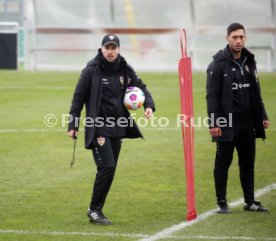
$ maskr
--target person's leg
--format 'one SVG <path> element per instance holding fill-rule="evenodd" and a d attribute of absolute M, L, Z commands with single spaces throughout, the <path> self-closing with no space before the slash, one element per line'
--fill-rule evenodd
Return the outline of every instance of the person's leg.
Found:
<path fill-rule="evenodd" d="M 112 184 L 116 169 L 119 155 L 121 148 L 121 139 L 119 138 L 109 138 L 111 146 L 113 158 L 109 158 L 113 160 L 112 163 L 111 167 L 106 167 L 101 171 L 100 172 L 104 178 L 105 186 L 103 189 L 103 191 L 100 200 L 101 206 L 100 204 L 101 209 L 103 208 L 105 201 L 109 191 Z M 99 177 L 99 181 L 101 178 L 102 177 Z"/>
<path fill-rule="evenodd" d="M 90 205 L 90 207 L 87 212 L 87 215 L 90 221 L 94 223 L 104 225 L 109 225 L 113 223 L 105 217 L 102 211 L 104 204 L 112 183 L 114 176 L 118 159 L 119 154 L 121 145 L 121 140 L 114 139 L 107 137 L 99 137 L 95 139 L 95 146 L 93 150 L 93 154 L 95 162 L 97 166 L 97 172 L 94 184 Z"/>
<path fill-rule="evenodd" d="M 253 130 L 253 128 L 249 129 L 248 128 L 243 130 L 240 134 L 240 138 L 236 140 L 236 147 L 238 152 L 240 172 L 240 180 L 244 195 L 244 202 L 245 200 L 244 210 L 248 211 L 261 212 L 265 212 L 270 211 L 262 205 L 261 202 L 255 200 L 254 193 L 254 165 L 255 161 L 256 143 L 255 136 Z"/>
<path fill-rule="evenodd" d="M 121 148 L 122 139 L 120 138 L 112 138 L 112 146 L 115 163 L 115 167 L 117 164 Z"/>
<path fill-rule="evenodd" d="M 226 196 L 227 184 L 228 174 L 228 170 L 231 164 L 233 156 L 234 149 L 234 145 L 232 141 L 227 141 L 225 142 L 217 142 L 216 156 L 215 161 L 214 173 L 215 187 L 216 192 L 217 202 L 223 201 L 227 202 Z"/>
<path fill-rule="evenodd" d="M 251 203 L 255 200 L 254 195 L 254 167 L 255 157 L 256 143 L 253 128 L 251 129 L 244 129 L 244 130 L 240 132 L 239 138 L 236 139 L 236 143 L 235 143 L 238 154 L 238 160 L 240 172 L 240 179 L 241 185 L 243 190 L 245 203 Z"/>
<path fill-rule="evenodd" d="M 93 154 L 95 162 L 97 166 L 97 172 L 94 184 L 92 197 L 91 200 L 90 209 L 98 210 L 102 210 L 105 202 L 106 197 L 110 189 L 114 176 L 120 150 L 119 146 L 114 153 L 114 140 L 108 137 L 101 137 L 102 139 L 96 139 L 95 147 L 93 150 Z"/>

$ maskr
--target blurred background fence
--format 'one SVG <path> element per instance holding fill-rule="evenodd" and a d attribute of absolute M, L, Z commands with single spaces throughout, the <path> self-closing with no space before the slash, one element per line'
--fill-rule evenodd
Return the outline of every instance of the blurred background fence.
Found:
<path fill-rule="evenodd" d="M 95 54 L 100 45 L 104 33 L 113 33 L 118 34 L 121 40 L 121 52 L 135 69 L 146 71 L 176 71 L 178 60 L 180 56 L 179 39 L 180 28 L 186 28 L 188 36 L 188 46 L 189 54 L 192 58 L 193 70 L 205 70 L 215 52 L 225 47 L 226 43 L 225 39 L 227 26 L 233 22 L 241 22 L 247 29 L 247 46 L 256 56 L 259 70 L 266 71 L 276 71 L 276 0 L 164 0 L 160 1 L 156 0 L 68 0 L 0 0 L 0 48 L 4 43 L 1 33 L 6 33 L 5 23 L 17 23 L 17 52 L 18 60 L 26 70 L 80 70 Z"/>

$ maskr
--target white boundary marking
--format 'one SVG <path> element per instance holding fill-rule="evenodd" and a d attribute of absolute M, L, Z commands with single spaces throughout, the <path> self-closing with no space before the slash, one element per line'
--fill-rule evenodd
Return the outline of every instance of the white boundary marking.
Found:
<path fill-rule="evenodd" d="M 31 235 L 46 235 L 59 236 L 70 235 L 89 236 L 99 236 L 116 237 L 114 236 L 121 237 L 127 237 L 140 238 L 149 236 L 150 235 L 140 234 L 136 234 L 110 233 L 112 232 L 108 233 L 88 232 L 71 232 L 51 231 L 39 231 L 19 230 L 4 230 L 0 229 L 0 234 L 8 234 Z"/>
<path fill-rule="evenodd" d="M 260 237 L 255 237 L 237 236 L 210 236 L 200 235 L 196 235 L 194 236 L 169 236 L 165 238 L 168 239 L 177 239 L 181 240 L 188 239 L 186 240 L 194 239 L 198 239 L 200 240 L 205 239 L 209 241 L 210 240 L 220 240 L 218 241 L 227 240 L 235 240 L 239 241 L 244 240 L 254 240 L 271 241 L 276 240 L 276 238 L 266 237 L 268 238 Z"/>
<path fill-rule="evenodd" d="M 0 86 L 0 90 L 73 90 L 74 88 L 75 87 L 65 86 L 35 86 L 37 87 L 28 86 L 30 87 L 26 86 Z"/>
<path fill-rule="evenodd" d="M 217 210 L 213 209 L 199 215 L 197 219 L 189 222 L 186 221 L 168 228 L 164 229 L 161 231 L 152 235 L 142 234 L 118 233 L 113 233 L 109 232 L 105 233 L 91 232 L 73 232 L 51 231 L 41 231 L 19 230 L 10 230 L 0 229 L 0 234 L 7 234 L 30 235 L 41 235 L 64 236 L 68 235 L 87 236 L 91 236 L 114 237 L 119 237 L 142 238 L 140 241 L 152 241 L 162 239 L 164 238 L 169 239 L 174 239 L 185 240 L 194 239 L 217 240 L 258 240 L 262 239 L 264 241 L 276 241 L 276 237 L 256 237 L 234 236 L 207 236 L 203 235 L 187 236 L 181 235 L 183 236 L 171 235 L 176 232 L 184 229 L 187 227 L 202 221 L 215 213 Z M 267 193 L 276 188 L 276 183 L 267 186 L 255 192 L 255 196 L 258 197 L 263 195 Z M 230 203 L 229 206 L 233 208 L 243 203 L 243 198 L 237 200 Z"/>
<path fill-rule="evenodd" d="M 68 129 L 58 128 L 31 128 L 29 129 L 26 128 L 22 129 L 0 129 L 0 134 L 3 133 L 16 133 L 21 132 L 28 133 L 32 133 L 49 132 L 65 132 L 66 134 L 67 130 Z"/>
<path fill-rule="evenodd" d="M 220 240 L 218 241 L 227 240 L 231 240 L 231 241 L 235 240 L 239 241 L 244 240 L 254 240 L 271 241 L 276 240 L 276 238 L 266 237 L 268 238 L 260 237 L 255 237 L 237 236 L 207 236 L 203 235 L 187 236 L 175 236 L 169 235 L 171 236 L 166 236 L 166 239 L 177 239 L 182 240 L 186 239 L 188 240 L 192 239 L 205 240 L 209 240 L 207 241 L 214 240 Z"/>
<path fill-rule="evenodd" d="M 2 85 L 1 87 L 0 85 L 0 90 L 74 90 L 75 86 L 73 85 L 69 86 L 24 86 L 6 85 Z M 193 92 L 206 92 L 206 89 L 202 88 L 193 88 Z M 262 92 L 275 92 L 276 90 L 276 89 L 262 89 Z"/>
<path fill-rule="evenodd" d="M 216 213 L 216 209 L 212 209 L 198 216 L 197 219 L 190 221 L 185 221 L 180 223 L 164 229 L 154 234 L 149 237 L 139 240 L 141 241 L 154 241 L 169 236 L 178 231 L 182 230 L 199 222 L 202 221 Z M 263 195 L 269 192 L 274 189 L 276 189 L 276 182 L 272 184 L 267 186 L 255 192 L 255 197 L 258 197 Z M 231 208 L 235 207 L 242 204 L 244 200 L 242 198 L 239 199 L 228 204 Z"/>
<path fill-rule="evenodd" d="M 67 128 L 58 128 L 51 127 L 47 128 L 33 128 L 15 129 L 0 129 L 0 134 L 7 133 L 16 133 L 20 132 L 25 133 L 30 133 L 49 132 L 67 132 Z M 146 128 L 140 128 L 141 130 L 150 131 L 181 131 L 181 128 L 174 127 L 162 128 L 150 128 L 144 127 Z M 206 128 L 195 128 L 195 131 L 203 131 L 203 130 L 208 132 L 208 129 Z M 271 131 L 272 132 L 276 131 L 276 128 L 272 128 L 265 130 L 269 132 Z"/>
<path fill-rule="evenodd" d="M 36 128 L 12 129 L 0 129 L 0 134 L 3 133 L 16 133 L 21 132 L 28 133 L 51 132 L 67 132 L 67 129 L 65 128 L 54 128 L 48 127 L 50 128 Z M 173 128 L 141 128 L 141 130 L 152 131 L 179 131 L 182 129 L 174 127 L 176 128 L 171 127 Z M 194 130 L 203 130 L 203 128 L 197 128 Z"/>
<path fill-rule="evenodd" d="M 0 229 L 0 235 L 3 234 L 8 234 L 29 235 L 41 235 L 62 236 L 68 236 L 72 235 L 77 236 L 89 236 L 96 237 L 94 236 L 105 237 L 121 237 L 136 238 L 149 237 L 149 235 L 143 234 L 135 234 L 113 233 L 108 233 L 86 232 L 75 232 L 47 231 L 38 231 L 18 230 L 14 230 L 12 229 L 8 230 Z M 188 239 L 188 240 L 193 239 L 197 239 L 218 240 L 260 240 L 260 238 L 260 237 L 256 237 L 236 236 L 216 236 L 196 235 L 192 236 L 185 235 L 187 236 L 181 236 L 169 235 L 165 237 L 167 238 L 165 239 L 177 239 L 181 240 Z M 261 237 L 262 241 L 271 241 L 276 240 L 276 238 L 272 238 L 266 237 L 268 238 Z"/>
<path fill-rule="evenodd" d="M 70 235 L 79 236 L 91 236 L 112 237 L 120 237 L 141 238 L 145 238 L 150 237 L 150 235 L 142 234 L 135 234 L 113 233 L 109 233 L 87 232 L 72 232 L 50 231 L 40 231 L 18 230 L 6 230 L 0 229 L 0 235 L 3 234 L 8 234 L 29 235 L 41 235 L 62 236 L 72 236 Z M 183 240 L 185 239 L 190 240 L 188 239 L 210 240 L 260 240 L 260 238 L 264 241 L 275 241 L 276 239 L 276 238 L 272 237 L 257 237 L 235 236 L 205 236 L 207 235 L 181 236 L 169 235 L 165 237 L 167 238 L 165 239 L 176 239 Z"/>
<path fill-rule="evenodd" d="M 108 233 L 86 232 L 70 232 L 50 231 L 52 232 L 46 231 L 39 231 L 17 230 L 4 230 L 0 229 L 0 235 L 3 234 L 8 234 L 29 235 L 41 235 L 62 236 L 72 236 L 70 235 L 78 236 L 91 236 L 112 237 L 124 237 L 139 238 L 143 237 L 145 238 L 150 236 L 148 235 L 142 234 L 138 234 Z M 258 240 L 262 239 L 264 241 L 275 241 L 276 239 L 276 238 L 272 237 L 258 237 L 236 236 L 208 236 L 204 235 L 184 236 L 178 236 L 170 235 L 165 237 L 167 238 L 165 239 L 177 239 L 181 240 L 188 239 L 186 240 L 193 239 L 205 240 L 203 239 L 212 240 Z"/>

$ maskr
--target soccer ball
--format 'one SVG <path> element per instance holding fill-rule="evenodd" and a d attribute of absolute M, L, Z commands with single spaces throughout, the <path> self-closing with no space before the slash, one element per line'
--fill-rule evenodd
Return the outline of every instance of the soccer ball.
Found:
<path fill-rule="evenodd" d="M 131 110 L 135 110 L 139 108 L 143 105 L 145 98 L 145 96 L 143 92 L 140 88 L 132 86 L 130 87 L 128 87 L 125 93 L 124 100 L 124 104 L 127 109 Z"/>

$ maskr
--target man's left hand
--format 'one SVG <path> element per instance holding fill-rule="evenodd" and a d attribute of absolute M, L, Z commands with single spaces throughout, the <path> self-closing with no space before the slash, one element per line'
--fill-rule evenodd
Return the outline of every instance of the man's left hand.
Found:
<path fill-rule="evenodd" d="M 263 123 L 263 125 L 265 129 L 269 128 L 269 126 L 270 122 L 268 120 L 264 120 Z"/>
<path fill-rule="evenodd" d="M 152 108 L 146 108 L 144 115 L 147 119 L 150 119 L 153 113 L 153 112 Z"/>

